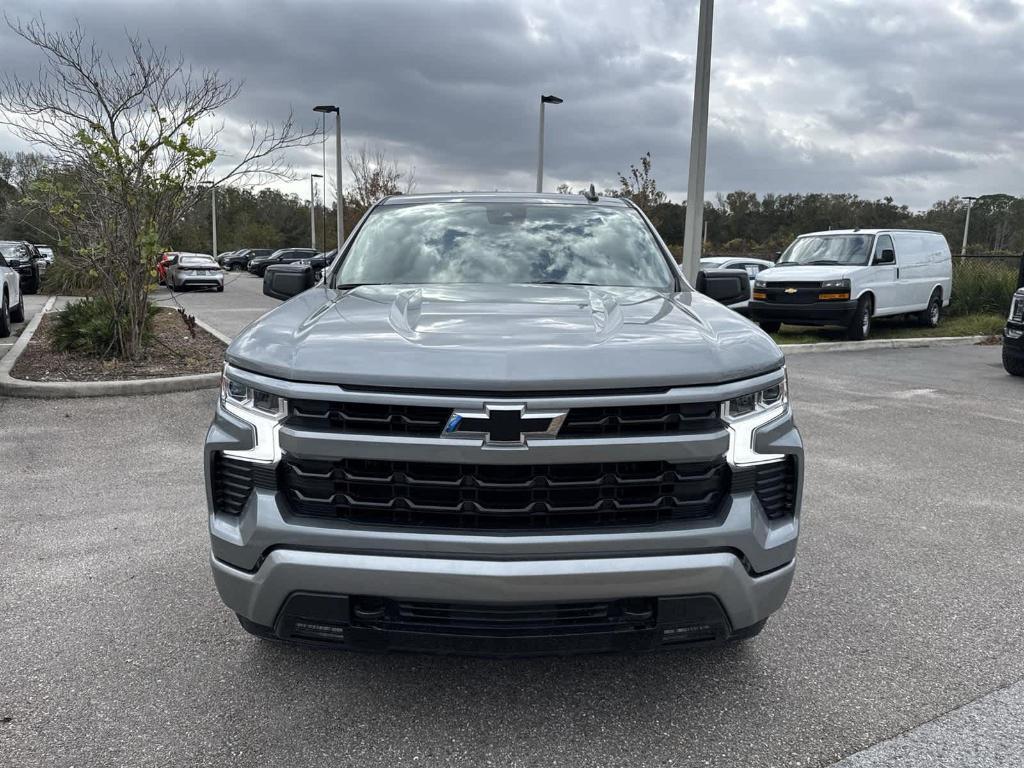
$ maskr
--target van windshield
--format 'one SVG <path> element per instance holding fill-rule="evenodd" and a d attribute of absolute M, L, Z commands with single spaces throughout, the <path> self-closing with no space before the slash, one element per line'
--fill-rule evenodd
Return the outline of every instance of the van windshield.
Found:
<path fill-rule="evenodd" d="M 872 235 L 842 234 L 801 237 L 794 241 L 786 250 L 777 262 L 777 266 L 790 265 L 848 265 L 863 266 L 868 264 L 871 252 Z"/>

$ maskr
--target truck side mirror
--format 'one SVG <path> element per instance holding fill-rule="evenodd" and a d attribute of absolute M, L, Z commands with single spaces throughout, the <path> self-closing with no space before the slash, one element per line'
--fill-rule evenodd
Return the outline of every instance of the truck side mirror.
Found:
<path fill-rule="evenodd" d="M 875 263 L 878 264 L 894 264 L 896 260 L 894 250 L 890 249 L 883 249 Z"/>
<path fill-rule="evenodd" d="M 697 291 L 727 306 L 748 300 L 750 296 L 750 278 L 745 269 L 712 269 L 699 271 L 695 287 Z"/>
<path fill-rule="evenodd" d="M 268 267 L 263 277 L 263 293 L 268 296 L 282 300 L 286 300 L 307 290 L 313 286 L 315 282 L 312 270 L 309 265 L 287 264 L 276 264 Z"/>

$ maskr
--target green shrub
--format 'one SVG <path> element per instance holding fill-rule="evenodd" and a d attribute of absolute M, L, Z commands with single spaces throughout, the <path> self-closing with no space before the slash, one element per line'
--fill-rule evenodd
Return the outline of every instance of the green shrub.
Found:
<path fill-rule="evenodd" d="M 85 269 L 80 265 L 58 256 L 45 272 L 43 276 L 41 291 L 47 294 L 69 296 L 87 296 L 92 295 L 99 282 L 98 276 L 89 274 L 89 270 Z"/>
<path fill-rule="evenodd" d="M 954 257 L 951 302 L 946 312 L 951 316 L 960 316 L 987 313 L 1004 313 L 1008 311 L 1011 298 L 1017 286 L 1017 267 L 1012 260 L 996 260 Z"/>
<path fill-rule="evenodd" d="M 51 334 L 52 342 L 55 350 L 100 357 L 111 357 L 118 349 L 117 339 L 119 331 L 126 332 L 130 324 L 123 315 L 119 316 L 110 302 L 103 298 L 86 298 L 70 303 L 55 314 Z M 147 311 L 143 340 L 144 345 L 151 334 L 152 317 L 159 311 L 157 307 L 150 304 Z"/>

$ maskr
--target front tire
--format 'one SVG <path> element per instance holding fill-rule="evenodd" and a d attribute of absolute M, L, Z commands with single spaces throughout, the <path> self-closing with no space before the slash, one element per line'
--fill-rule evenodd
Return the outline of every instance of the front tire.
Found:
<path fill-rule="evenodd" d="M 779 332 L 782 323 L 779 321 L 759 321 L 759 325 L 762 330 L 769 334 Z"/>
<path fill-rule="evenodd" d="M 222 285 L 220 285 L 216 287 L 216 291 L 219 292 L 223 292 L 224 290 L 224 286 Z"/>
<path fill-rule="evenodd" d="M 1004 345 L 1002 353 L 1002 360 L 1004 368 L 1011 376 L 1024 377 L 1024 359 L 1017 357 L 1011 357 L 1008 353 L 1006 346 Z"/>
<path fill-rule="evenodd" d="M 24 294 L 20 294 L 18 304 L 9 311 L 11 321 L 19 323 L 24 322 L 25 317 L 24 302 Z"/>
<path fill-rule="evenodd" d="M 7 337 L 11 335 L 11 322 L 8 296 L 5 292 L 0 303 L 0 337 Z"/>
<path fill-rule="evenodd" d="M 859 301 L 853 316 L 848 326 L 846 335 L 849 340 L 864 340 L 870 335 L 871 327 L 872 303 L 870 297 L 864 296 Z"/>
<path fill-rule="evenodd" d="M 922 312 L 918 313 L 917 320 L 926 327 L 934 328 L 939 325 L 941 318 L 941 309 L 942 305 L 941 296 L 938 291 L 935 291 L 930 298 L 928 305 Z"/>

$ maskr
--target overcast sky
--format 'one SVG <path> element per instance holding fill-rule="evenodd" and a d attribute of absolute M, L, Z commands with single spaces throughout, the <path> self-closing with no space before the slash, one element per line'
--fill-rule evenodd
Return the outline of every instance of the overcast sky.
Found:
<path fill-rule="evenodd" d="M 40 12 L 52 28 L 67 27 L 77 17 L 102 46 L 119 49 L 127 29 L 184 54 L 191 63 L 246 82 L 241 95 L 221 117 L 229 121 L 278 121 L 291 110 L 312 122 L 311 105 L 327 101 L 341 104 L 346 151 L 367 144 L 383 148 L 403 165 L 415 167 L 419 190 L 533 189 L 539 93 L 555 93 L 566 101 L 547 110 L 546 189 L 565 183 L 606 187 L 646 150 L 652 152 L 658 184 L 677 200 L 685 198 L 696 36 L 696 0 L 585 2 L 445 2 L 441 0 L 330 2 L 223 0 L 91 0 L 73 3 L 54 0 L 4 0 L 8 15 L 25 18 Z M 918 209 L 953 195 L 1024 192 L 1024 0 L 719 0 L 715 14 L 707 180 L 708 195 L 738 189 L 766 192 L 852 192 L 868 197 L 889 195 Z M 5 28 L 0 34 L 0 68 L 33 73 L 32 53 Z M 303 175 L 319 165 L 319 150 L 292 158 Z M 0 127 L 0 150 L 21 146 Z M 308 180 L 288 187 L 308 197 Z"/>

